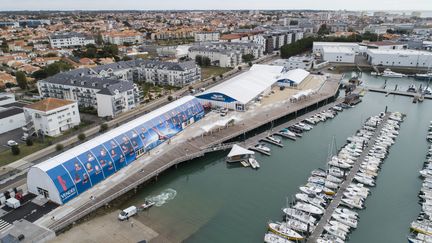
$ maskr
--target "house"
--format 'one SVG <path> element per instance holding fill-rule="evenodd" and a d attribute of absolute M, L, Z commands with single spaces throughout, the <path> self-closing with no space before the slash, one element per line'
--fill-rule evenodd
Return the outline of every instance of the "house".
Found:
<path fill-rule="evenodd" d="M 80 118 L 77 101 L 75 101 L 52 98 L 48 98 L 38 102 L 28 105 L 24 107 L 24 113 L 27 125 L 26 125 L 25 129 L 31 129 L 28 124 L 31 122 L 37 134 L 41 134 L 52 137 L 57 136 L 71 128 L 80 124 Z"/>
<path fill-rule="evenodd" d="M 5 72 L 0 72 L 0 87 L 5 87 L 6 83 L 10 83 L 15 85 L 17 84 L 16 79 L 15 77 Z"/>

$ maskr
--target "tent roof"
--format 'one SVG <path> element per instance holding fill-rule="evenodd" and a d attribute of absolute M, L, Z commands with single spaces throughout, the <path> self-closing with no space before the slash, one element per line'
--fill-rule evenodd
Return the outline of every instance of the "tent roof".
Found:
<path fill-rule="evenodd" d="M 300 84 L 310 73 L 307 71 L 303 69 L 293 69 L 283 74 L 280 79 L 287 79 L 297 84 Z"/>
<path fill-rule="evenodd" d="M 228 157 L 238 156 L 239 155 L 250 154 L 254 154 L 254 152 L 244 148 L 240 146 L 235 144 L 232 148 L 229 154 L 228 153 Z"/>
<path fill-rule="evenodd" d="M 198 95 L 197 98 L 203 98 L 206 94 L 217 93 L 223 94 L 236 100 L 244 104 L 248 103 L 279 80 L 283 70 L 283 66 L 279 66 L 263 65 L 256 64 L 252 66 L 250 70 L 234 77 L 218 85 L 217 85 Z"/>

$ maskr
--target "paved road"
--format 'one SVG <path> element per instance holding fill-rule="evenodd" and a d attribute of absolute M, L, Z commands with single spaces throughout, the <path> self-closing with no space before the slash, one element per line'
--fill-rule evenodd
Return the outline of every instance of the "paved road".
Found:
<path fill-rule="evenodd" d="M 383 120 L 377 128 L 374 133 L 373 137 L 369 141 L 366 147 L 356 161 L 355 165 L 353 167 L 350 171 L 346 179 L 341 186 L 337 192 L 335 197 L 327 208 L 326 211 L 318 223 L 314 231 L 306 242 L 315 243 L 324 230 L 324 227 L 331 218 L 334 211 L 339 205 L 342 199 L 344 193 L 347 188 L 352 182 L 355 176 L 358 172 L 362 163 L 367 155 L 374 144 L 389 116 L 389 113 L 387 113 Z"/>

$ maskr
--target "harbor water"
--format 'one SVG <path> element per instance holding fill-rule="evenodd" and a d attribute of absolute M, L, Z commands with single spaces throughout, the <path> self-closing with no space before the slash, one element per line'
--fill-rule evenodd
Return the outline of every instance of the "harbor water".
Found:
<path fill-rule="evenodd" d="M 418 172 L 422 166 L 428 145 L 425 139 L 427 128 L 432 117 L 432 102 L 427 100 L 422 103 L 412 104 L 412 98 L 368 92 L 363 99 L 355 108 L 344 110 L 335 118 L 319 124 L 297 141 L 284 140 L 284 148 L 269 145 L 272 149 L 271 156 L 256 155 L 261 167 L 258 171 L 248 168 L 227 166 L 224 160 L 228 151 L 211 154 L 203 158 L 188 162 L 160 176 L 157 182 L 147 185 L 121 207 L 142 204 L 146 198 L 152 197 L 161 198 L 162 202 L 148 211 L 138 214 L 137 219 L 162 234 L 164 238 L 173 242 L 263 242 L 263 237 L 266 231 L 266 225 L 269 220 L 278 221 L 282 220 L 282 210 L 298 191 L 298 187 L 305 183 L 312 170 L 320 167 L 324 168 L 328 157 L 329 147 L 334 136 L 338 148 L 344 144 L 347 137 L 355 133 L 367 117 L 378 114 L 387 106 L 389 111 L 399 111 L 408 115 L 401 126 L 400 134 L 383 165 L 371 194 L 366 201 L 366 209 L 360 211 L 359 227 L 351 233 L 349 241 L 354 243 L 373 242 L 406 242 L 406 236 L 409 232 L 409 224 L 418 214 L 420 210 L 417 196 L 421 183 Z M 367 83 L 382 85 L 385 79 L 363 75 L 363 79 L 368 79 Z M 412 80 L 396 80 L 407 87 Z"/>

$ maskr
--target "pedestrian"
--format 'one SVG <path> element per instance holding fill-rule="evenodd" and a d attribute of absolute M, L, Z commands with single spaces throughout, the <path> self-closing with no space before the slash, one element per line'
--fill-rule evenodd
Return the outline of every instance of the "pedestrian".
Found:
<path fill-rule="evenodd" d="M 134 224 L 132 220 L 131 222 L 131 227 L 132 229 Z"/>

